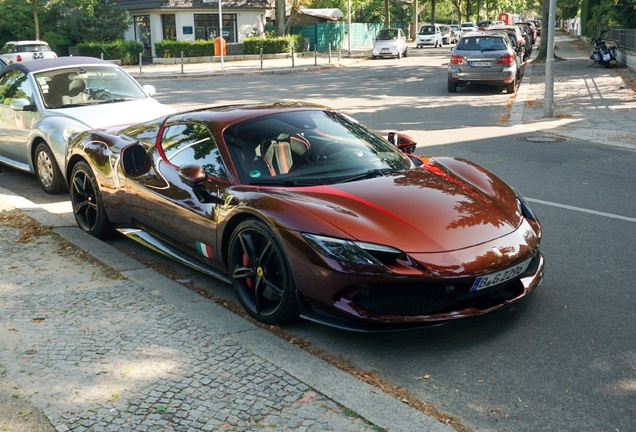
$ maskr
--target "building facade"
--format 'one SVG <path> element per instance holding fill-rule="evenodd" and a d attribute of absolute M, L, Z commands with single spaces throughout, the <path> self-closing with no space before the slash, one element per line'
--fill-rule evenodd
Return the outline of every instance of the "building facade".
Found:
<path fill-rule="evenodd" d="M 219 10 L 218 0 L 121 0 L 117 2 L 117 7 L 128 11 L 132 19 L 132 24 L 125 36 L 126 40 L 136 40 L 144 46 L 144 57 L 155 57 L 154 43 L 164 40 L 185 40 L 189 41 L 213 39 L 220 35 Z M 222 11 L 221 32 L 227 43 L 239 42 L 245 37 L 260 33 L 273 13 L 274 5 L 273 0 L 220 0 Z"/>

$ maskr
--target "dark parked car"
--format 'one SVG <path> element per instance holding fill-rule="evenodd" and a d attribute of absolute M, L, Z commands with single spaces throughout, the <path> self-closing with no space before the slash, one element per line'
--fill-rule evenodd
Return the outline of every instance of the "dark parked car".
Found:
<path fill-rule="evenodd" d="M 203 272 L 231 283 L 240 303 L 252 317 L 267 324 L 282 324 L 300 317 L 346 329 L 402 329 L 487 313 L 522 299 L 541 283 L 544 260 L 540 252 L 541 226 L 523 198 L 490 171 L 466 160 L 447 157 L 421 158 L 400 152 L 396 146 L 352 118 L 328 108 L 300 103 L 279 103 L 268 105 L 226 106 L 189 111 L 130 126 L 83 132 L 72 141 L 67 157 L 68 183 L 76 221 L 84 231 L 98 237 L 108 237 L 115 229 Z M 394 142 L 409 141 L 393 135 Z"/>
<path fill-rule="evenodd" d="M 500 33 L 479 32 L 464 35 L 451 51 L 451 56 L 447 72 L 448 77 L 447 86 L 449 92 L 456 92 L 458 86 L 472 84 L 491 84 L 505 86 L 507 93 L 514 93 L 516 84 L 517 66 L 516 59 L 517 55 L 507 35 Z"/>

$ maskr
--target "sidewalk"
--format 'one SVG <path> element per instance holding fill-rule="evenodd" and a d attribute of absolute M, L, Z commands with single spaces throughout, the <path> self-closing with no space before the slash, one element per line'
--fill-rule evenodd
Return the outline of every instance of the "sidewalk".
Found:
<path fill-rule="evenodd" d="M 448 432 L 452 429 L 251 323 L 81 231 L 75 225 L 0 187 L 0 333 L 2 337 L 0 373 L 16 382 L 10 393 L 1 396 L 0 425 L 1 430 L 76 432 L 157 431 L 352 431 L 415 431 Z M 42 412 L 54 427 L 45 424 L 33 429 L 5 429 L 10 403 L 18 398 L 31 406 L 13 414 L 19 424 L 28 425 L 16 417 L 35 418 Z"/>
<path fill-rule="evenodd" d="M 255 60 L 233 61 L 223 61 L 223 65 L 217 56 L 212 63 L 190 63 L 165 65 L 159 64 L 136 66 L 122 66 L 124 70 L 137 79 L 150 79 L 186 77 L 190 78 L 235 75 L 243 75 L 277 73 L 292 73 L 343 67 L 365 60 L 371 55 L 371 50 L 352 50 L 350 58 L 346 51 L 333 51 L 331 57 L 324 53 L 305 53 L 286 58 Z"/>
<path fill-rule="evenodd" d="M 632 69 L 615 65 L 611 68 L 607 69 L 600 65 L 589 66 L 593 61 L 589 59 L 591 46 L 583 41 L 560 33 L 555 38 L 555 54 L 560 58 L 555 62 L 554 73 L 553 117 L 544 117 L 545 77 L 545 63 L 537 64 L 529 61 L 510 114 L 510 125 L 524 125 L 534 130 L 574 139 L 599 143 L 636 150 L 636 95 L 620 76 L 633 81 L 636 75 Z M 539 50 L 535 48 L 533 55 Z"/>

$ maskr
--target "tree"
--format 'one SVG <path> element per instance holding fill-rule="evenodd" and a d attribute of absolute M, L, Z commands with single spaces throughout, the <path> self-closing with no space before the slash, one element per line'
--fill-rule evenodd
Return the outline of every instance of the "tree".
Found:
<path fill-rule="evenodd" d="M 35 39 L 35 33 L 33 17 L 33 9 L 32 4 L 23 0 L 4 0 L 0 2 L 0 15 L 2 18 L 0 21 L 0 43 L 3 44 L 8 41 L 13 40 L 30 40 Z"/>
<path fill-rule="evenodd" d="M 85 41 L 108 42 L 123 38 L 125 32 L 130 26 L 130 17 L 127 11 L 116 8 L 116 0 L 51 0 L 46 4 L 47 14 L 47 20 L 52 28 L 65 35 L 71 42 L 76 43 Z"/>

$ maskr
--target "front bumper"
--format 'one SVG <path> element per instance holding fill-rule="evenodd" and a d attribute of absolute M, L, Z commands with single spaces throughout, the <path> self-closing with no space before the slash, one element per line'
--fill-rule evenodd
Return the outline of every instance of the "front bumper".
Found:
<path fill-rule="evenodd" d="M 307 261 L 308 251 L 290 251 L 288 256 L 301 301 L 302 318 L 341 328 L 360 331 L 374 331 L 393 330 L 442 324 L 451 320 L 481 315 L 504 307 L 525 297 L 541 283 L 544 270 L 544 258 L 538 249 L 541 235 L 539 226 L 526 221 L 514 232 L 495 240 L 468 248 L 450 252 L 415 254 L 407 254 L 392 266 L 376 273 L 361 271 L 350 266 L 344 267 L 335 261 L 317 256 Z M 477 291 L 470 290 L 478 277 L 510 269 L 529 258 L 533 258 L 524 273 L 502 283 Z M 493 249 L 507 252 L 499 258 L 493 257 Z"/>
<path fill-rule="evenodd" d="M 388 56 L 398 56 L 399 52 L 398 48 L 396 47 L 386 48 L 382 48 L 374 47 L 372 50 L 372 55 L 377 57 Z"/>

